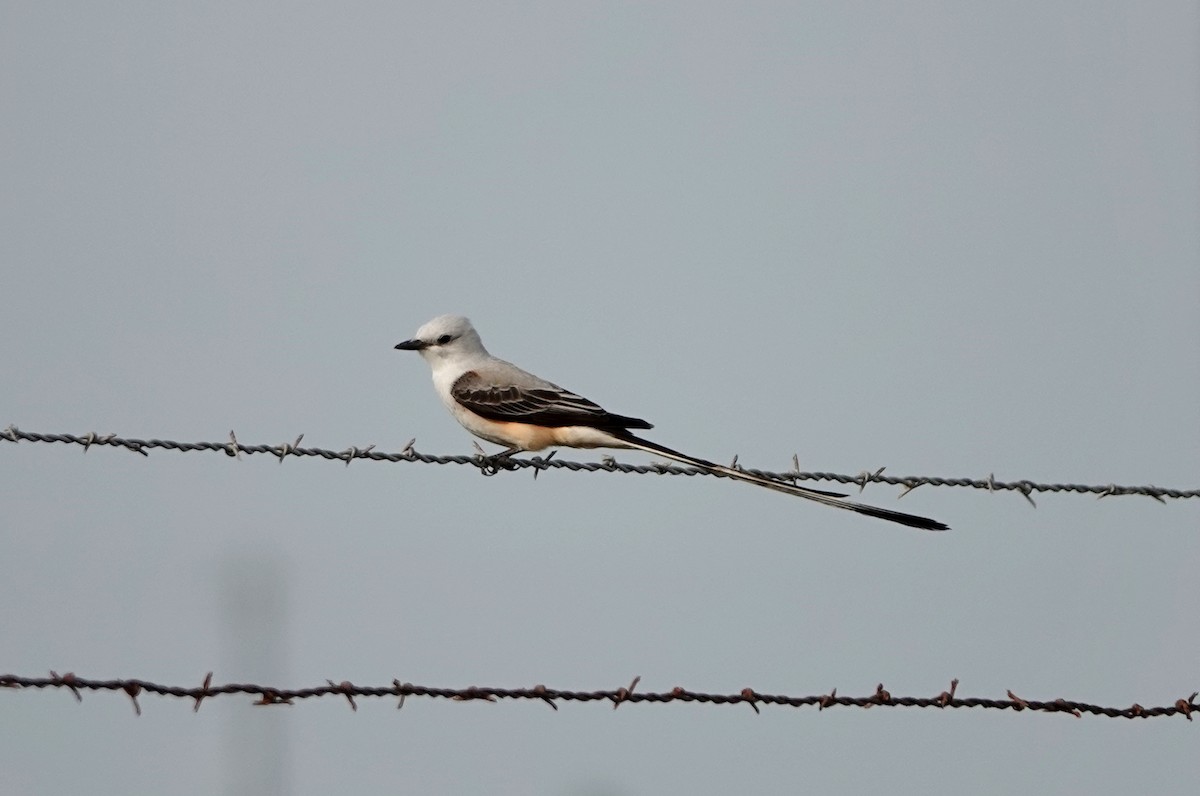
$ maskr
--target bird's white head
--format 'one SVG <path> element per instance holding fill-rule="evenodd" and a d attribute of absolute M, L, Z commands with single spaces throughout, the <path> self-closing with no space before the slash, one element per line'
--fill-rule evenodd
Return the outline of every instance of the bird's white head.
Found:
<path fill-rule="evenodd" d="M 396 349 L 418 351 L 423 358 L 433 366 L 449 361 L 488 355 L 479 336 L 467 317 L 452 315 L 441 315 L 429 321 L 419 328 L 413 337 L 396 345 Z"/>

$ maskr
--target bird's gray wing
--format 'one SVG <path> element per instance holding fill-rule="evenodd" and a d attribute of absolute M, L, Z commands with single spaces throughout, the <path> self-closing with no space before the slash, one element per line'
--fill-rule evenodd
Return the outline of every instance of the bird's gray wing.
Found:
<path fill-rule="evenodd" d="M 456 401 L 469 410 L 487 419 L 502 422 L 518 422 L 549 427 L 586 426 L 607 430 L 634 428 L 652 428 L 651 424 L 641 419 L 612 414 L 588 399 L 512 367 L 516 374 L 491 374 L 491 379 L 477 369 L 468 371 L 458 378 L 451 387 L 451 394 Z M 496 378 L 497 375 L 514 376 L 519 375 L 529 378 Z"/>

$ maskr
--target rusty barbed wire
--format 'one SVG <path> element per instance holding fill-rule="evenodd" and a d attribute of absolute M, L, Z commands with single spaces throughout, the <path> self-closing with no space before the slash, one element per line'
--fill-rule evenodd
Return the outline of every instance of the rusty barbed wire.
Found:
<path fill-rule="evenodd" d="M 198 711 L 203 700 L 219 696 L 239 694 L 258 697 L 255 705 L 292 705 L 297 700 L 333 696 L 344 698 L 355 712 L 358 698 L 396 698 L 400 709 L 408 697 L 440 698 L 460 701 L 538 700 L 558 711 L 558 702 L 611 702 L 614 709 L 625 703 L 665 704 L 675 702 L 721 705 L 746 705 L 760 714 L 760 706 L 816 707 L 820 711 L 835 707 L 860 707 L 974 708 L 1071 714 L 1080 719 L 1085 714 L 1114 718 L 1149 718 L 1182 715 L 1189 721 L 1199 708 L 1196 691 L 1168 706 L 1144 707 L 1137 703 L 1125 708 L 1110 707 L 1059 698 L 1051 700 L 1027 700 L 1007 690 L 1005 699 L 957 697 L 958 679 L 951 680 L 949 689 L 933 697 L 896 697 L 879 684 L 873 694 L 860 697 L 838 695 L 836 688 L 827 694 L 796 696 L 763 693 L 747 687 L 734 694 L 702 693 L 677 687 L 665 692 L 637 692 L 640 677 L 634 677 L 630 685 L 611 690 L 579 691 L 552 689 L 540 684 L 527 688 L 468 687 L 455 689 L 424 686 L 395 680 L 388 686 L 360 686 L 344 681 L 309 688 L 291 689 L 240 683 L 213 685 L 210 671 L 198 687 L 164 685 L 140 679 L 97 680 L 51 671 L 49 677 L 23 677 L 9 674 L 0 676 L 0 688 L 23 689 L 68 689 L 82 703 L 82 692 L 124 692 L 131 700 L 137 716 L 143 711 L 137 697 L 147 694 L 194 701 L 193 710 Z"/>
<path fill-rule="evenodd" d="M 82 435 L 27 432 L 10 425 L 0 433 L 0 441 L 74 444 L 82 447 L 85 452 L 94 446 L 122 448 L 146 456 L 155 448 L 184 452 L 198 451 L 221 452 L 240 459 L 242 454 L 264 454 L 274 456 L 281 462 L 288 457 L 315 457 L 348 463 L 355 460 L 475 466 L 488 476 L 502 470 L 534 469 L 534 476 L 546 469 L 563 469 L 571 471 L 694 476 L 699 475 L 725 476 L 696 468 L 660 463 L 641 465 L 621 463 L 606 455 L 598 462 L 579 462 L 553 458 L 554 454 L 544 457 L 498 459 L 481 453 L 473 455 L 436 455 L 421 453 L 414 449 L 415 437 L 398 453 L 377 452 L 374 445 L 336 450 L 301 446 L 303 433 L 293 441 L 274 445 L 241 443 L 231 430 L 228 442 L 182 442 L 159 439 L 122 438 L 114 434 L 102 435 L 92 432 Z M 992 473 L 986 479 L 925 476 L 892 476 L 883 474 L 884 468 L 861 472 L 857 475 L 801 471 L 795 455 L 792 471 L 771 471 L 740 467 L 735 456 L 733 466 L 758 476 L 787 482 L 822 481 L 858 486 L 861 493 L 867 484 L 878 483 L 904 487 L 900 497 L 920 486 L 956 487 L 1021 493 L 1034 507 L 1032 493 L 1060 493 L 1093 494 L 1100 498 L 1119 495 L 1142 495 L 1165 503 L 1165 498 L 1180 499 L 1200 498 L 1200 489 L 1176 489 L 1153 486 L 1091 485 L 1064 483 L 1040 483 L 1029 480 L 997 481 Z"/>

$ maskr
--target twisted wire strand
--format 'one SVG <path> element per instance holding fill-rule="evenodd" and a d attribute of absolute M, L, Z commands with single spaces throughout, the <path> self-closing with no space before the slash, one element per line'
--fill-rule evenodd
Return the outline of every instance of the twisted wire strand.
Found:
<path fill-rule="evenodd" d="M 641 465 L 618 462 L 610 456 L 604 456 L 600 462 L 579 462 L 553 458 L 554 452 L 545 457 L 496 459 L 480 452 L 474 455 L 434 455 L 415 451 L 413 439 L 398 453 L 377 452 L 374 445 L 337 450 L 301 446 L 302 434 L 293 441 L 276 445 L 240 443 L 232 430 L 228 442 L 182 442 L 160 439 L 123 438 L 113 434 L 102 435 L 92 432 L 82 435 L 27 432 L 10 425 L 0 435 L 0 441 L 72 444 L 81 446 L 85 452 L 93 446 L 121 448 L 147 456 L 151 450 L 161 449 L 185 452 L 199 451 L 222 452 L 231 457 L 259 454 L 275 455 L 281 463 L 287 457 L 316 457 L 348 463 L 355 460 L 474 466 L 489 476 L 500 470 L 532 470 L 562 469 L 570 471 L 692 476 L 701 475 L 725 476 L 696 468 L 660 463 Z M 853 475 L 825 472 L 800 471 L 798 467 L 787 472 L 742 468 L 746 472 L 762 477 L 788 482 L 821 481 L 860 486 L 860 492 L 867 484 L 878 483 L 905 487 L 900 497 L 919 486 L 957 487 L 983 490 L 1019 492 L 1031 502 L 1033 493 L 1060 493 L 1093 494 L 1100 498 L 1119 495 L 1149 496 L 1163 503 L 1167 499 L 1192 499 L 1200 497 L 1200 489 L 1175 489 L 1150 485 L 1138 486 L 1112 484 L 1094 485 L 1067 483 L 1041 483 L 1030 480 L 997 481 L 992 474 L 985 478 L 952 478 L 933 476 L 885 476 L 882 468 Z"/>
<path fill-rule="evenodd" d="M 98 680 L 50 671 L 50 677 L 26 677 L 9 674 L 0 675 L 0 689 L 67 689 L 82 703 L 82 692 L 124 692 L 132 701 L 137 716 L 142 714 L 138 696 L 148 693 L 170 698 L 195 700 L 193 710 L 198 710 L 203 699 L 234 694 L 257 696 L 256 705 L 294 704 L 298 700 L 331 696 L 345 697 L 352 709 L 357 710 L 356 698 L 397 698 L 401 708 L 408 697 L 442 698 L 457 701 L 539 700 L 558 711 L 558 702 L 611 702 L 614 709 L 624 703 L 666 704 L 676 702 L 722 705 L 747 705 L 760 714 L 760 705 L 816 707 L 819 711 L 834 707 L 860 707 L 973 708 L 1071 714 L 1080 719 L 1084 714 L 1113 718 L 1150 718 L 1182 715 L 1189 721 L 1200 706 L 1196 705 L 1197 691 L 1171 705 L 1144 707 L 1136 703 L 1124 709 L 1059 698 L 1051 700 L 1026 700 L 1009 690 L 1005 699 L 956 696 L 959 680 L 952 680 L 949 689 L 933 697 L 894 696 L 880 683 L 872 695 L 856 697 L 837 694 L 837 688 L 827 694 L 796 696 L 762 693 L 748 687 L 734 694 L 703 693 L 677 687 L 665 692 L 636 692 L 640 677 L 635 677 L 628 686 L 610 690 L 579 691 L 552 689 L 540 684 L 529 688 L 507 688 L 487 687 L 445 688 L 425 686 L 394 680 L 386 686 L 359 686 L 346 681 L 326 680 L 327 685 L 296 689 L 237 683 L 213 685 L 210 671 L 200 687 L 172 686 L 139 679 Z"/>

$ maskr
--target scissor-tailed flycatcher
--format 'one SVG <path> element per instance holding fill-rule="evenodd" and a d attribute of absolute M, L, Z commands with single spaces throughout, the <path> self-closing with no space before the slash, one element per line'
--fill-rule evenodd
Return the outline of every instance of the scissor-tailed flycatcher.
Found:
<path fill-rule="evenodd" d="M 832 506 L 926 530 L 948 530 L 948 526 L 931 519 L 842 500 L 846 495 L 808 488 L 755 475 L 684 454 L 633 435 L 629 430 L 653 428 L 646 420 L 609 413 L 595 403 L 490 355 L 468 318 L 444 314 L 423 325 L 412 339 L 397 344 L 396 349 L 415 350 L 430 364 L 435 388 L 445 406 L 458 422 L 477 437 L 507 447 L 498 457 L 524 451 L 539 451 L 549 447 L 637 449 L 727 477 Z"/>

